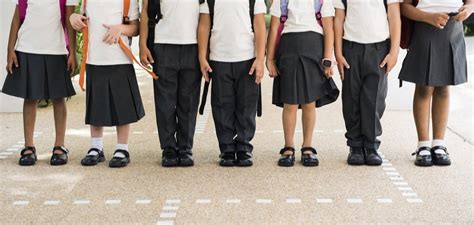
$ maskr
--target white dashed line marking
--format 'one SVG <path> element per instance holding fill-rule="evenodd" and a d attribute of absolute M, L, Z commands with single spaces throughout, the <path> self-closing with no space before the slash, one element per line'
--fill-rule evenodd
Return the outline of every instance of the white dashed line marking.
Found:
<path fill-rule="evenodd" d="M 276 130 L 274 131 L 272 132 L 274 133 L 283 133 L 283 130 Z"/>
<path fill-rule="evenodd" d="M 135 204 L 150 204 L 151 202 L 151 200 L 145 199 L 138 199 L 140 200 L 136 200 Z"/>
<path fill-rule="evenodd" d="M 393 182 L 394 185 L 399 186 L 408 186 L 408 183 L 406 182 Z"/>
<path fill-rule="evenodd" d="M 164 211 L 176 211 L 180 208 L 177 206 L 165 206 L 161 209 Z"/>
<path fill-rule="evenodd" d="M 12 152 L 0 152 L 0 155 L 7 156 L 11 155 L 14 153 Z"/>
<path fill-rule="evenodd" d="M 383 163 L 382 166 L 385 167 L 390 167 L 393 165 L 390 163 Z"/>
<path fill-rule="evenodd" d="M 403 191 L 412 191 L 414 190 L 410 187 L 398 187 L 398 190 Z"/>
<path fill-rule="evenodd" d="M 145 132 L 141 131 L 134 131 L 133 134 L 143 134 Z"/>
<path fill-rule="evenodd" d="M 22 148 L 25 146 L 21 144 L 17 144 L 19 145 L 13 145 L 12 148 Z"/>
<path fill-rule="evenodd" d="M 298 204 L 302 203 L 302 200 L 300 199 L 296 199 L 292 198 L 294 199 L 286 199 L 286 203 L 291 204 Z"/>
<path fill-rule="evenodd" d="M 157 225 L 174 225 L 174 221 L 159 221 L 158 220 Z"/>
<path fill-rule="evenodd" d="M 416 197 L 419 195 L 417 193 L 409 192 L 404 192 L 403 191 L 402 196 L 407 197 Z"/>
<path fill-rule="evenodd" d="M 407 202 L 412 203 L 422 203 L 424 202 L 420 199 L 409 199 L 411 198 L 407 199 L 406 198 Z"/>
<path fill-rule="evenodd" d="M 5 151 L 11 152 L 15 152 L 20 150 L 16 148 L 10 148 Z"/>
<path fill-rule="evenodd" d="M 90 201 L 88 200 L 75 200 L 73 203 L 73 204 L 78 205 L 85 205 L 90 204 Z"/>
<path fill-rule="evenodd" d="M 397 177 L 389 177 L 391 180 L 396 181 L 400 181 L 404 180 L 404 178 L 399 176 Z"/>
<path fill-rule="evenodd" d="M 19 201 L 15 201 L 14 200 L 13 205 L 28 205 L 29 203 L 29 201 L 25 200 L 21 200 Z"/>
<path fill-rule="evenodd" d="M 272 202 L 272 200 L 270 199 L 256 199 L 256 203 L 259 204 L 271 204 Z"/>
<path fill-rule="evenodd" d="M 228 204 L 237 204 L 241 203 L 241 200 L 239 199 L 227 199 L 226 202 Z"/>
<path fill-rule="evenodd" d="M 120 204 L 121 202 L 121 200 L 106 200 L 105 204 L 111 205 Z"/>
<path fill-rule="evenodd" d="M 4 156 L 0 155 L 0 159 L 7 159 L 7 156 Z"/>
<path fill-rule="evenodd" d="M 392 199 L 384 198 L 380 199 L 377 199 L 377 202 L 380 203 L 391 203 L 394 201 Z"/>
<path fill-rule="evenodd" d="M 45 205 L 59 205 L 60 203 L 60 201 L 54 200 L 50 200 L 46 201 L 42 204 Z"/>
<path fill-rule="evenodd" d="M 174 212 L 163 212 L 161 213 L 160 214 L 160 218 L 174 218 L 176 217 L 176 213 Z"/>
<path fill-rule="evenodd" d="M 386 174 L 389 176 L 399 176 L 401 175 L 397 172 L 388 172 L 387 170 Z"/>
<path fill-rule="evenodd" d="M 396 169 L 392 167 L 383 167 L 383 170 L 386 171 L 396 171 Z"/>
<path fill-rule="evenodd" d="M 362 199 L 347 199 L 347 202 L 350 203 L 355 204 L 364 202 L 362 200 Z"/>
<path fill-rule="evenodd" d="M 181 202 L 181 200 L 179 199 L 168 199 L 167 201 L 166 199 L 166 204 L 180 204 Z"/>
<path fill-rule="evenodd" d="M 196 204 L 210 204 L 211 202 L 211 200 L 209 199 L 197 199 L 196 202 Z"/>
<path fill-rule="evenodd" d="M 334 201 L 331 199 L 326 199 L 322 198 L 324 199 L 317 199 L 317 202 L 320 203 L 331 203 Z"/>

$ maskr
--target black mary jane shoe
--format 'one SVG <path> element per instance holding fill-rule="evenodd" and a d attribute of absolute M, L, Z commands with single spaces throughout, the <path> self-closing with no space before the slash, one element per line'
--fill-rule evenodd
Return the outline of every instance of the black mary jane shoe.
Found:
<path fill-rule="evenodd" d="M 295 158 L 295 149 L 291 147 L 286 147 L 280 150 L 280 158 L 278 161 L 278 166 L 285 167 L 290 167 L 294 166 Z M 284 154 L 288 152 L 291 152 L 291 154 Z"/>
<path fill-rule="evenodd" d="M 301 161 L 303 165 L 303 166 L 310 167 L 318 166 L 319 165 L 319 161 L 317 157 L 317 152 L 315 148 L 309 147 L 305 147 L 301 149 L 302 156 L 301 157 Z"/>
<path fill-rule="evenodd" d="M 363 149 L 359 147 L 350 147 L 350 152 L 347 159 L 347 163 L 350 165 L 357 166 L 364 165 L 365 162 L 364 153 Z"/>
<path fill-rule="evenodd" d="M 190 167 L 194 166 L 194 164 L 193 155 L 191 150 L 180 150 L 179 152 L 178 150 L 179 166 L 184 167 Z"/>
<path fill-rule="evenodd" d="M 416 155 L 415 161 L 415 165 L 417 166 L 424 167 L 434 166 L 433 165 L 432 155 L 430 154 L 424 155 L 420 155 L 420 152 L 423 151 L 427 151 L 431 153 L 431 148 L 429 147 L 420 147 L 416 152 L 412 153 L 412 157 Z"/>
<path fill-rule="evenodd" d="M 24 166 L 30 166 L 35 164 L 37 160 L 36 150 L 35 147 L 27 146 L 29 147 L 25 147 L 21 152 L 21 156 L 19 160 L 19 165 Z M 30 153 L 26 153 L 24 152 L 30 151 Z"/>
<path fill-rule="evenodd" d="M 62 146 L 56 146 L 53 148 L 52 155 L 52 156 L 50 160 L 50 165 L 54 166 L 58 166 L 67 164 L 69 151 L 68 149 Z M 57 151 L 61 151 L 63 153 L 61 154 L 54 153 Z"/>
<path fill-rule="evenodd" d="M 91 148 L 88 152 L 86 156 L 81 160 L 81 165 L 86 166 L 94 166 L 101 162 L 104 162 L 105 160 L 105 156 L 103 152 L 103 150 L 100 150 L 96 148 Z M 98 154 L 94 155 L 90 155 L 88 154 L 92 152 L 96 152 Z"/>
<path fill-rule="evenodd" d="M 365 150 L 364 148 L 365 155 L 364 153 L 365 161 L 365 165 L 372 166 L 378 166 L 382 165 L 383 161 L 381 157 L 376 149 L 370 149 L 366 148 Z"/>
<path fill-rule="evenodd" d="M 242 151 L 240 151 L 236 153 L 236 160 L 235 165 L 239 167 L 249 167 L 253 165 L 253 154 L 250 152 Z"/>
<path fill-rule="evenodd" d="M 232 167 L 236 165 L 236 161 L 235 157 L 236 157 L 234 152 L 227 152 L 220 154 L 220 158 L 219 165 L 222 167 Z"/>
<path fill-rule="evenodd" d="M 442 166 L 446 166 L 451 165 L 451 161 L 446 147 L 442 146 L 436 146 L 431 148 L 431 152 L 432 160 L 434 165 Z M 444 151 L 444 154 L 439 154 L 434 151 L 440 150 Z"/>
<path fill-rule="evenodd" d="M 176 150 L 172 149 L 165 149 L 164 151 L 163 149 L 162 156 L 161 165 L 164 167 L 177 167 L 179 164 L 179 158 L 178 153 Z"/>
<path fill-rule="evenodd" d="M 125 157 L 124 158 L 120 157 L 114 157 L 110 160 L 109 165 L 109 167 L 114 168 L 119 168 L 126 167 L 130 162 L 130 157 L 129 152 L 125 150 L 118 149 L 114 152 L 114 156 L 117 153 L 121 153 L 125 155 Z"/>

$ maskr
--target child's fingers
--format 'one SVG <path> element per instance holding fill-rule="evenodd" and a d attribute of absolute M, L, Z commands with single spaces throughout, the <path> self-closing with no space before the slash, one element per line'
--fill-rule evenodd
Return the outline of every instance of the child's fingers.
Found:
<path fill-rule="evenodd" d="M 103 23 L 103 27 L 108 28 L 106 29 L 110 29 L 112 27 L 110 25 L 104 24 Z"/>
<path fill-rule="evenodd" d="M 253 65 L 250 70 L 249 73 L 249 75 L 253 75 L 254 74 L 256 67 L 255 69 L 255 65 Z"/>
<path fill-rule="evenodd" d="M 17 67 L 18 69 L 19 65 L 18 60 L 16 56 L 13 57 L 13 62 L 16 68 Z"/>
<path fill-rule="evenodd" d="M 148 52 L 147 51 L 146 56 L 148 59 L 148 60 L 150 63 L 154 63 L 154 60 L 150 52 Z"/>
<path fill-rule="evenodd" d="M 384 68 L 386 65 L 388 61 L 388 56 L 386 56 L 380 65 L 380 68 Z"/>

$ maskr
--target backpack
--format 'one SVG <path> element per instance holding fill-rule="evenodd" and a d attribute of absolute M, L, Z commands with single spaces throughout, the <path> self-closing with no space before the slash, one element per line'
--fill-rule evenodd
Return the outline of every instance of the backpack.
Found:
<path fill-rule="evenodd" d="M 148 29 L 147 46 L 150 51 L 151 52 L 153 57 L 155 58 L 153 49 L 155 36 L 155 28 L 158 23 L 162 18 L 163 16 L 161 12 L 161 0 L 148 0 L 148 7 L 147 11 L 148 17 Z"/>
<path fill-rule="evenodd" d="M 213 27 L 214 15 L 214 11 L 215 1 L 217 0 L 207 0 L 207 2 L 209 9 L 209 13 L 211 20 L 211 31 Z M 249 0 L 249 15 L 251 20 L 252 32 L 254 29 L 253 25 L 254 17 L 254 12 L 255 4 L 256 0 Z M 201 3 L 204 1 L 200 1 Z"/>
<path fill-rule="evenodd" d="M 347 1 L 348 0 L 341 0 L 345 8 L 346 10 L 348 5 Z M 388 4 L 387 0 L 382 0 L 384 1 L 384 5 L 387 12 L 388 10 Z"/>
<path fill-rule="evenodd" d="M 280 6 L 281 13 L 280 20 L 280 24 L 278 28 L 275 49 L 275 54 L 277 54 L 283 30 L 284 30 L 284 26 L 288 18 L 288 8 L 289 0 L 279 0 L 281 1 Z M 323 3 L 324 5 L 324 0 L 314 0 L 314 4 L 315 16 L 318 23 L 322 26 L 322 19 L 321 10 Z"/>
<path fill-rule="evenodd" d="M 402 15 L 401 16 L 401 34 L 400 47 L 403 49 L 408 49 L 410 43 L 414 28 L 414 21 Z M 416 7 L 417 6 L 419 1 L 417 0 L 412 0 L 412 5 Z"/>
<path fill-rule="evenodd" d="M 81 64 L 80 69 L 80 74 L 79 83 L 80 87 L 84 92 L 84 82 L 86 67 L 88 53 L 89 39 L 89 32 L 88 27 L 84 27 L 82 33 L 83 31 L 83 47 Z M 123 42 L 122 38 L 119 38 L 118 43 L 123 51 L 131 60 L 137 64 L 152 76 L 155 80 L 159 78 L 155 73 L 148 68 L 144 67 L 135 57 L 127 45 Z M 128 16 L 130 8 L 130 0 L 123 0 L 123 15 L 122 24 L 129 24 L 130 20 Z M 82 5 L 83 7 L 84 17 L 87 3 L 87 0 L 83 0 Z"/>

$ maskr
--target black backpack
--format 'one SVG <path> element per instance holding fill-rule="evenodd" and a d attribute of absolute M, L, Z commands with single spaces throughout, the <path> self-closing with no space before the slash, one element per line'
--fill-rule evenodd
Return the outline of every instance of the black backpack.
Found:
<path fill-rule="evenodd" d="M 211 29 L 212 29 L 214 22 L 213 24 L 214 18 L 214 12 L 215 0 L 207 0 L 208 7 L 209 9 L 209 13 L 211 20 Z M 249 0 L 249 14 L 251 21 L 252 30 L 253 30 L 254 12 L 255 4 L 256 0 Z M 199 1 L 202 3 L 203 3 L 204 0 Z"/>
<path fill-rule="evenodd" d="M 347 10 L 347 4 L 348 6 L 347 0 L 342 0 L 342 2 L 346 10 Z M 388 5 L 387 0 L 382 0 L 384 1 L 384 5 L 387 12 L 388 10 Z"/>

